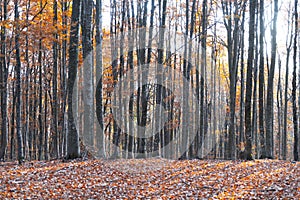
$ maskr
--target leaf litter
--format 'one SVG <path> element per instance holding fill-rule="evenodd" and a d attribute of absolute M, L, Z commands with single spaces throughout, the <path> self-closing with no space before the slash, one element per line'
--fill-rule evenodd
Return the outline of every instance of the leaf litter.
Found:
<path fill-rule="evenodd" d="M 206 160 L 184 160 L 178 161 L 155 158 L 153 159 L 130 159 L 108 160 L 76 160 L 68 162 L 62 162 L 61 160 L 49 161 L 35 161 L 27 162 L 20 166 L 15 162 L 0 163 L 0 199 L 37 199 L 74 199 L 183 199 L 225 199 L 229 198 L 238 199 L 244 198 L 261 199 L 279 199 L 283 198 L 292 199 L 300 199 L 300 162 L 295 162 L 272 160 L 238 161 Z"/>

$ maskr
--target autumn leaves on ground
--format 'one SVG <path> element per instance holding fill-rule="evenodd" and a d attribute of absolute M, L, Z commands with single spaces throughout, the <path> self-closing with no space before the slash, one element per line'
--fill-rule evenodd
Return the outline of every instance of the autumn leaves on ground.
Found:
<path fill-rule="evenodd" d="M 210 160 L 206 161 L 196 160 L 174 161 L 159 159 L 135 160 L 131 160 L 92 160 L 84 161 L 80 160 L 68 162 L 55 161 L 41 162 L 43 161 L 27 162 L 20 166 L 15 163 L 0 163 L 0 199 L 8 198 L 11 199 L 19 198 L 24 199 L 75 199 L 143 199 L 147 198 L 162 199 L 195 199 L 199 198 L 218 199 L 233 197 L 234 198 L 248 198 L 253 197 L 259 199 L 269 199 L 277 197 L 292 199 L 300 199 L 300 163 L 286 161 L 266 160 L 258 160 L 245 162 L 239 161 L 214 161 Z"/>

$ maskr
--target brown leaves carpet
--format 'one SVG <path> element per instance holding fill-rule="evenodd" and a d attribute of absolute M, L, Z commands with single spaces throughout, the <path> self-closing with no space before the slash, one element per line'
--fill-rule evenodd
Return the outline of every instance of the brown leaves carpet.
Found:
<path fill-rule="evenodd" d="M 63 162 L 59 160 L 42 162 L 42 161 L 27 162 L 20 166 L 13 162 L 0 163 L 0 199 L 282 199 L 300 199 L 300 163 L 294 162 L 274 160 L 258 160 L 246 162 L 241 161 L 197 160 L 173 161 L 162 159 L 143 159 L 137 160 L 131 159 L 129 160 L 89 160 L 85 161 L 79 160 L 68 162 Z"/>

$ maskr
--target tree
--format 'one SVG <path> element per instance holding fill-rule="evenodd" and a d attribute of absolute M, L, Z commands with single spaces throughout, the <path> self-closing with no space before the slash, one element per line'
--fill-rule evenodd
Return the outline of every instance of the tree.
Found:
<path fill-rule="evenodd" d="M 66 155 L 67 149 L 66 151 L 67 143 L 67 135 L 66 135 L 68 124 L 66 107 L 67 103 L 67 72 L 67 68 L 66 64 L 67 58 L 67 37 L 62 37 L 62 48 L 60 62 L 61 62 L 60 79 L 60 89 L 61 93 L 60 98 L 60 102 L 59 104 L 61 105 L 59 111 L 60 115 L 59 119 L 60 135 L 60 142 L 59 155 Z M 67 35 L 67 30 L 68 20 L 67 13 L 69 12 L 68 3 L 66 0 L 62 0 L 61 7 L 62 15 L 62 22 L 61 22 L 64 28 L 65 27 L 62 31 L 63 35 Z"/>
<path fill-rule="evenodd" d="M 274 113 L 273 108 L 274 83 L 275 66 L 276 58 L 277 38 L 277 26 L 278 6 L 278 0 L 274 0 L 274 16 L 272 21 L 271 38 L 271 64 L 269 70 L 268 79 L 267 92 L 267 96 L 265 112 L 266 130 L 266 154 L 265 158 L 273 158 L 273 142 L 274 138 L 273 133 L 274 129 L 273 128 Z"/>
<path fill-rule="evenodd" d="M 289 62 L 290 58 L 291 50 L 293 39 L 293 28 L 290 28 L 293 23 L 294 17 L 293 19 L 293 15 L 289 14 L 292 12 L 289 12 L 288 17 L 288 33 L 286 41 L 286 54 L 285 79 L 284 99 L 283 121 L 282 144 L 282 148 L 281 146 L 282 152 L 282 157 L 285 161 L 287 157 L 287 128 L 288 124 L 287 120 L 288 112 L 288 103 L 289 99 L 288 99 L 289 79 Z M 289 11 L 291 10 L 291 6 L 289 4 Z M 292 19 L 292 23 L 291 21 Z"/>
<path fill-rule="evenodd" d="M 98 91 L 96 91 L 97 97 L 97 98 L 101 99 L 101 103 L 103 98 L 102 94 L 102 80 L 100 80 L 100 79 L 102 75 L 102 40 L 103 36 L 102 27 L 102 0 L 96 0 L 96 13 L 95 17 L 96 25 L 96 35 L 95 37 L 97 46 L 96 49 L 96 83 L 98 84 L 98 81 L 101 81 L 99 84 Z M 96 130 L 97 136 L 97 142 L 98 140 L 97 146 L 99 147 L 100 153 L 99 157 L 105 157 L 104 150 L 104 141 L 103 128 L 100 128 L 100 130 Z M 102 116 L 101 114 L 99 119 L 98 117 L 98 122 L 103 125 L 103 121 Z M 102 104 L 98 104 L 96 105 L 100 107 L 95 110 L 102 110 Z"/>
<path fill-rule="evenodd" d="M 52 90 L 53 97 L 52 99 L 53 103 L 52 104 L 52 113 L 53 117 L 52 126 L 53 130 L 52 131 L 53 155 L 57 158 L 59 157 L 58 134 L 58 112 L 57 114 L 58 109 L 57 86 L 58 66 L 58 35 L 59 34 L 55 33 L 53 35 L 54 39 L 52 47 L 53 51 L 53 70 L 52 85 L 53 83 Z M 57 1 L 55 0 L 53 2 L 53 14 L 54 12 L 53 21 L 53 25 L 56 30 L 57 30 L 58 13 L 57 6 L 58 8 Z M 47 159 L 47 152 L 45 155 L 45 159 Z"/>
<path fill-rule="evenodd" d="M 294 146 L 293 148 L 294 160 L 297 161 L 299 160 L 298 149 L 298 138 L 299 134 L 298 125 L 298 117 L 296 99 L 296 94 L 297 86 L 296 82 L 297 76 L 296 77 L 297 65 L 297 49 L 298 29 L 298 11 L 297 13 L 298 0 L 295 0 L 294 3 L 294 17 L 295 21 L 294 28 L 294 33 L 293 52 L 293 66 L 294 70 L 293 71 L 292 90 L 292 96 L 293 110 L 293 114 L 294 134 Z"/>
<path fill-rule="evenodd" d="M 234 17 L 234 21 L 231 16 L 240 16 L 239 9 L 239 4 L 237 0 L 233 1 L 222 1 L 222 7 L 224 18 L 224 22 L 227 33 L 227 43 L 226 47 L 227 47 L 229 75 L 229 101 L 230 113 L 229 128 L 228 141 L 225 146 L 225 157 L 228 159 L 235 159 L 235 119 L 236 97 L 236 90 L 237 74 L 239 58 L 238 57 L 238 44 L 240 43 L 239 38 L 239 21 L 240 21 L 238 17 Z"/>
<path fill-rule="evenodd" d="M 7 110 L 7 87 L 8 69 L 6 63 L 6 28 L 4 24 L 2 27 L 1 25 L 1 51 L 0 56 L 1 54 L 0 61 L 0 68 L 1 66 L 0 72 L 0 76 L 1 82 L 0 80 L 1 94 L 1 115 L 2 119 L 1 121 L 2 125 L 1 132 L 2 132 L 1 136 L 0 159 L 0 160 L 4 160 L 7 149 L 8 139 L 8 131 Z M 2 13 L 1 20 L 3 21 L 7 20 L 7 2 L 8 1 L 4 0 L 1 6 L 0 4 L 2 10 L 1 15 Z"/>
<path fill-rule="evenodd" d="M 43 94 L 44 88 L 43 73 L 45 73 L 45 70 L 43 70 L 43 64 L 44 62 L 42 60 L 43 53 L 42 46 L 43 41 L 42 34 L 42 22 L 40 22 L 39 25 L 40 26 L 38 48 L 38 59 L 39 75 L 38 79 L 39 91 L 39 110 L 38 114 L 39 128 L 39 140 L 38 155 L 38 159 L 42 161 L 42 157 L 43 145 L 45 145 L 43 142 L 43 136 L 44 132 L 43 121 L 43 114 L 44 110 L 43 105 Z M 40 0 L 40 7 L 42 7 L 42 3 Z"/>
<path fill-rule="evenodd" d="M 247 67 L 246 90 L 245 107 L 245 130 L 246 140 L 245 155 L 245 159 L 249 160 L 253 159 L 252 156 L 252 133 L 251 112 L 252 91 L 252 76 L 253 76 L 252 72 L 254 56 L 254 44 L 255 34 L 254 36 L 255 28 L 255 19 L 256 5 L 256 1 L 250 1 L 250 11 L 249 32 L 249 40 L 248 38 L 249 44 L 248 50 Z"/>
<path fill-rule="evenodd" d="M 265 124 L 264 117 L 264 89 L 265 85 L 264 70 L 264 37 L 265 33 L 264 20 L 264 0 L 260 0 L 259 7 L 259 20 L 260 22 L 259 27 L 260 31 L 259 38 L 259 56 L 260 54 L 259 61 L 259 125 L 260 145 L 260 155 L 264 158 L 266 153 L 265 150 L 265 129 L 264 122 Z"/>
<path fill-rule="evenodd" d="M 82 28 L 82 37 L 83 57 L 84 61 L 83 66 L 83 75 L 84 79 L 83 84 L 84 91 L 83 89 L 84 113 L 84 121 L 83 130 L 85 134 L 89 134 L 88 140 L 86 141 L 88 146 L 93 146 L 94 122 L 94 82 L 93 74 L 94 72 L 93 58 L 92 33 L 92 18 L 93 4 L 93 0 L 84 0 L 81 5 L 82 9 L 81 8 L 82 24 L 81 22 Z"/>
<path fill-rule="evenodd" d="M 79 25 L 80 5 L 80 1 L 74 0 L 73 0 L 72 9 L 71 23 L 70 36 L 69 57 L 68 76 L 67 88 L 68 96 L 68 121 L 67 144 L 67 154 L 66 158 L 69 159 L 74 159 L 80 157 L 79 135 L 76 129 L 75 123 L 73 115 L 72 105 L 73 103 L 73 89 L 75 82 L 77 72 L 78 62 L 78 53 L 79 31 Z"/>
<path fill-rule="evenodd" d="M 207 47 L 206 49 L 207 41 L 207 1 L 205 0 L 203 0 L 202 5 L 202 18 L 201 29 L 202 27 L 201 34 L 201 43 L 201 62 L 200 66 L 201 70 L 201 74 L 199 82 L 200 82 L 200 141 L 197 142 L 203 142 L 205 135 L 207 135 L 205 128 L 205 122 L 208 121 L 204 118 L 208 117 L 205 114 L 204 104 L 205 92 L 205 81 L 204 83 L 205 75 L 205 70 L 207 62 L 206 59 L 206 55 Z M 190 40 L 192 37 L 192 35 L 190 35 Z"/>
<path fill-rule="evenodd" d="M 19 34 L 20 28 L 18 23 L 17 23 L 16 24 L 15 46 L 16 54 L 16 64 L 15 68 L 16 78 L 16 94 L 15 92 L 16 98 L 16 129 L 17 133 L 18 149 L 18 161 L 20 165 L 23 161 L 24 159 L 23 144 L 23 138 L 21 130 L 22 130 L 21 123 L 21 93 L 22 95 L 21 88 L 21 69 L 20 46 L 19 39 L 20 35 Z M 16 0 L 14 2 L 14 7 L 15 15 L 14 17 L 15 21 L 18 22 L 19 18 L 18 1 Z"/>

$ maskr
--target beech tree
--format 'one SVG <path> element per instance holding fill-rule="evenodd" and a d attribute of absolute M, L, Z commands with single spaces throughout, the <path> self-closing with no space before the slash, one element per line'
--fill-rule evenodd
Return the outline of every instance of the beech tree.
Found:
<path fill-rule="evenodd" d="M 16 98 L 16 132 L 18 144 L 18 161 L 21 165 L 24 159 L 23 144 L 23 140 L 21 123 L 21 65 L 19 37 L 19 34 L 20 28 L 18 24 L 16 26 L 15 44 L 16 56 L 16 64 L 15 68 L 16 78 L 16 90 L 15 94 Z M 14 18 L 16 22 L 17 20 L 18 22 L 19 18 L 18 1 L 16 0 L 14 2 L 14 11 L 15 13 Z"/>
<path fill-rule="evenodd" d="M 255 33 L 254 35 L 255 27 L 255 19 L 256 5 L 256 1 L 250 1 L 250 12 L 249 33 L 249 40 L 248 38 L 249 44 L 248 50 L 247 67 L 246 90 L 245 107 L 245 130 L 246 140 L 245 155 L 245 159 L 249 160 L 253 159 L 252 156 L 252 129 L 253 129 L 251 121 L 251 111 L 252 113 L 251 104 L 252 96 L 253 72 L 254 50 L 254 41 Z"/>
<path fill-rule="evenodd" d="M 82 9 L 81 8 L 82 23 L 81 21 L 82 33 L 82 39 L 83 57 L 84 61 L 83 66 L 83 75 L 84 79 L 83 84 L 84 91 L 83 89 L 84 112 L 85 113 L 84 118 L 84 125 L 83 129 L 84 133 L 89 135 L 88 139 L 87 144 L 93 146 L 94 140 L 93 142 L 94 128 L 94 88 L 94 70 L 93 55 L 92 32 L 92 22 L 93 0 L 84 0 L 81 5 Z"/>
<path fill-rule="evenodd" d="M 235 140 L 235 125 L 236 93 L 237 74 L 239 59 L 238 44 L 240 43 L 239 34 L 239 23 L 240 21 L 238 17 L 234 17 L 232 20 L 232 16 L 240 16 L 240 3 L 236 0 L 234 1 L 222 1 L 222 9 L 224 17 L 224 24 L 226 29 L 227 43 L 226 47 L 228 56 L 227 57 L 229 72 L 229 109 L 230 115 L 229 128 L 228 141 L 225 145 L 225 157 L 228 159 L 235 159 L 235 147 L 236 149 Z"/>
<path fill-rule="evenodd" d="M 298 29 L 298 11 L 297 13 L 298 0 L 295 0 L 294 3 L 294 22 L 295 20 L 294 27 L 294 31 L 293 50 L 293 69 L 292 92 L 293 112 L 294 135 L 294 149 L 293 147 L 294 160 L 297 161 L 299 160 L 298 149 L 298 141 L 299 133 L 298 120 L 299 122 L 298 116 L 298 112 L 296 95 L 297 85 L 296 80 L 297 82 L 297 49 Z"/>
<path fill-rule="evenodd" d="M 277 27 L 278 5 L 278 0 L 274 0 L 274 17 L 272 21 L 271 38 L 271 62 L 269 70 L 268 78 L 267 91 L 266 105 L 265 110 L 266 135 L 266 153 L 265 158 L 274 158 L 274 151 L 273 153 L 274 147 L 273 141 L 274 139 L 274 123 L 273 125 L 274 115 L 273 104 L 274 102 L 273 97 L 274 93 L 273 88 L 274 90 L 274 84 L 275 66 L 276 60 L 277 38 Z"/>
<path fill-rule="evenodd" d="M 264 16 L 264 1 L 260 0 L 259 5 L 259 27 L 260 31 L 259 38 L 259 131 L 260 139 L 259 137 L 260 143 L 260 154 L 263 158 L 264 157 L 266 153 L 265 140 L 265 130 L 264 111 L 264 95 L 265 79 L 265 75 L 264 77 L 265 72 L 264 70 L 265 68 L 264 63 L 265 65 L 264 58 L 264 37 L 265 33 Z"/>
<path fill-rule="evenodd" d="M 74 0 L 73 0 L 70 34 L 69 59 L 68 74 L 68 83 L 67 87 L 68 93 L 68 118 L 67 143 L 67 158 L 70 159 L 78 158 L 80 156 L 79 133 L 77 132 L 73 115 L 73 89 L 77 72 L 78 64 L 78 53 L 79 33 L 80 1 Z"/>
<path fill-rule="evenodd" d="M 7 117 L 8 119 L 7 112 L 7 88 L 8 70 L 6 62 L 6 29 L 5 25 L 1 25 L 1 51 L 0 64 L 1 68 L 0 71 L 0 75 L 1 83 L 0 81 L 1 91 L 1 141 L 0 156 L 0 160 L 4 160 L 6 152 L 7 152 L 8 138 L 8 124 Z M 5 0 L 1 2 L 1 21 L 3 21 L 7 20 L 7 1 Z"/>

